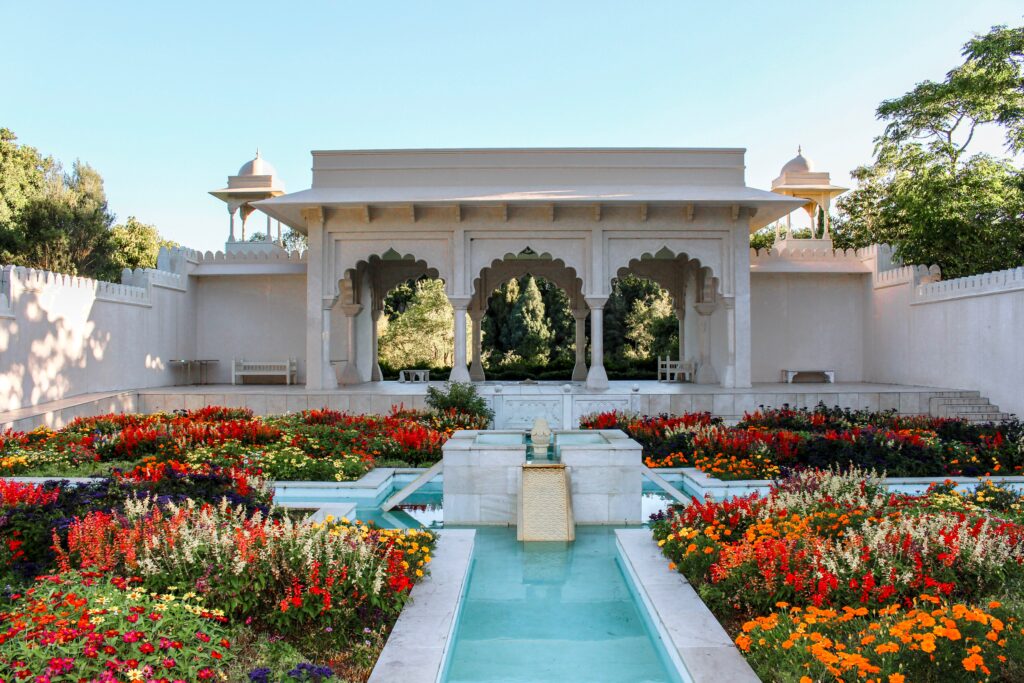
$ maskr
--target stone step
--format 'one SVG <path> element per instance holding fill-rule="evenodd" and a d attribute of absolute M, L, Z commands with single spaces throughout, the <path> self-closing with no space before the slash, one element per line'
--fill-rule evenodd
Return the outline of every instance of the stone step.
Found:
<path fill-rule="evenodd" d="M 966 419 L 971 422 L 977 423 L 1000 422 L 1008 419 L 1012 416 L 1008 413 L 1002 412 L 992 412 L 990 413 L 976 413 L 963 416 Z"/>
<path fill-rule="evenodd" d="M 971 397 L 930 397 L 929 402 L 932 405 L 968 404 L 985 404 L 989 402 L 988 398 L 977 396 Z"/>
<path fill-rule="evenodd" d="M 931 398 L 976 398 L 980 397 L 980 391 L 956 390 L 945 390 L 943 391 L 928 392 L 928 396 Z"/>
<path fill-rule="evenodd" d="M 948 415 L 960 414 L 983 413 L 999 412 L 998 407 L 986 402 L 983 404 L 957 404 L 940 406 L 940 411 L 944 411 Z"/>

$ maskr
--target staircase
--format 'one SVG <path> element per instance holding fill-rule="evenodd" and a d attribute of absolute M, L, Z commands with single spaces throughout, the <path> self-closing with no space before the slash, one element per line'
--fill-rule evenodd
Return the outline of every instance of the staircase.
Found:
<path fill-rule="evenodd" d="M 518 504 L 518 514 L 517 537 L 518 541 L 573 541 L 575 537 L 575 526 L 568 469 L 562 464 L 528 464 L 523 464 Z"/>
<path fill-rule="evenodd" d="M 929 398 L 929 414 L 935 417 L 942 417 L 959 418 L 978 423 L 1001 421 L 1009 418 L 1010 414 L 1000 411 L 999 407 L 991 404 L 988 398 L 982 397 L 978 391 L 947 391 L 933 393 Z"/>

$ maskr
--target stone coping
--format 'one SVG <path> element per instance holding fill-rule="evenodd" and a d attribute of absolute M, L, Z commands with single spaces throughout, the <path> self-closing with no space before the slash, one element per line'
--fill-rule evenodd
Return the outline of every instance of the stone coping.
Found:
<path fill-rule="evenodd" d="M 685 485 L 699 498 L 709 495 L 719 500 L 727 496 L 741 496 L 753 493 L 767 494 L 773 480 L 733 480 L 729 481 L 717 479 L 695 468 L 668 468 L 658 471 L 664 473 L 680 473 Z M 958 488 L 972 486 L 984 481 L 990 481 L 1024 493 L 1024 476 L 965 477 L 961 476 L 940 476 L 938 477 L 884 477 L 885 485 L 889 490 L 901 493 L 916 494 L 923 493 L 931 485 L 952 481 Z"/>
<path fill-rule="evenodd" d="M 617 547 L 622 568 L 633 585 L 642 607 L 646 610 L 658 636 L 682 679 L 688 683 L 756 683 L 760 680 L 721 625 L 682 574 L 668 569 L 668 560 L 663 557 L 649 529 L 620 529 L 615 531 Z"/>
<path fill-rule="evenodd" d="M 402 611 L 369 678 L 369 683 L 439 683 L 443 678 L 453 636 L 457 626 L 465 593 L 468 586 L 476 531 L 446 529 L 438 532 L 439 538 L 427 577 L 413 588 L 410 602 Z"/>

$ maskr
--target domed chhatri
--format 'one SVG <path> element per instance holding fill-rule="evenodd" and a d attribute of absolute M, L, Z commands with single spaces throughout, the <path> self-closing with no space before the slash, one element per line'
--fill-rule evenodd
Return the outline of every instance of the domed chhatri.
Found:
<path fill-rule="evenodd" d="M 824 212 L 824 232 L 821 239 L 830 240 L 830 220 L 829 211 L 832 199 L 845 192 L 847 188 L 832 185 L 828 171 L 815 171 L 813 161 L 802 154 L 802 147 L 798 146 L 798 154 L 783 165 L 779 177 L 772 182 L 772 192 L 807 200 L 806 204 L 802 207 L 810 216 L 812 225 L 816 224 L 818 208 Z M 788 238 L 791 231 L 791 215 L 786 215 L 785 231 Z M 794 245 L 790 240 L 783 242 L 776 240 L 776 249 Z M 781 229 L 780 223 L 776 223 L 777 236 Z"/>
<path fill-rule="evenodd" d="M 230 227 L 226 250 L 231 251 L 243 248 L 249 251 L 260 249 L 264 250 L 278 247 L 281 243 L 281 231 L 280 222 L 277 223 L 277 237 L 275 241 L 271 231 L 271 218 L 267 216 L 267 228 L 264 240 L 260 242 L 246 242 L 246 230 L 248 217 L 256 210 L 252 203 L 260 200 L 272 198 L 285 194 L 285 187 L 278 177 L 275 167 L 264 159 L 258 148 L 255 157 L 241 166 L 237 174 L 228 178 L 227 187 L 209 192 L 226 203 L 230 217 Z M 236 239 L 235 226 L 235 213 L 240 217 L 242 222 L 240 239 Z"/>
<path fill-rule="evenodd" d="M 276 178 L 277 172 L 273 165 L 271 164 L 262 157 L 259 149 L 257 149 L 255 158 L 245 163 L 239 170 L 237 174 L 238 177 L 247 176 L 271 176 Z"/>
<path fill-rule="evenodd" d="M 789 173 L 805 173 L 812 172 L 813 168 L 813 162 L 802 154 L 802 147 L 798 146 L 798 154 L 784 165 L 780 172 L 780 176 Z"/>

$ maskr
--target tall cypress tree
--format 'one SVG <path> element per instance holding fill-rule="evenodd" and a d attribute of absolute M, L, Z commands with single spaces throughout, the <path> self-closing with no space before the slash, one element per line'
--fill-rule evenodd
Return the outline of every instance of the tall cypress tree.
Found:
<path fill-rule="evenodd" d="M 528 276 L 512 311 L 509 335 L 510 346 L 527 364 L 539 364 L 547 362 L 550 355 L 550 343 L 551 332 L 547 324 L 543 302 L 540 291 L 533 277 Z"/>

